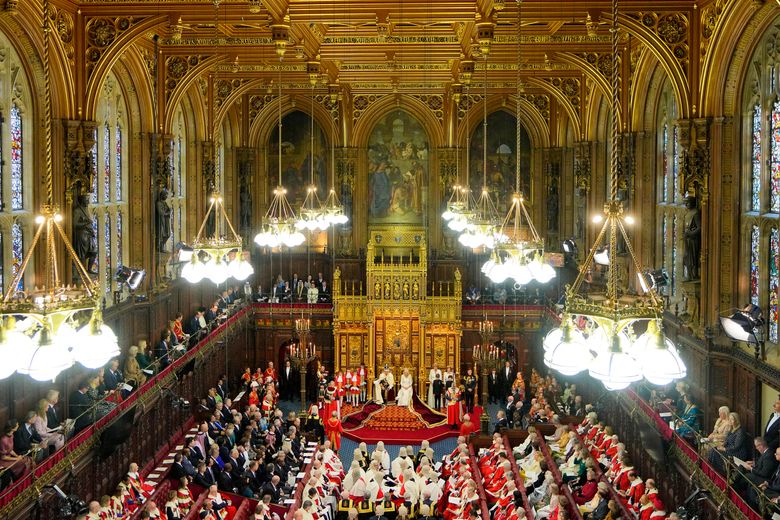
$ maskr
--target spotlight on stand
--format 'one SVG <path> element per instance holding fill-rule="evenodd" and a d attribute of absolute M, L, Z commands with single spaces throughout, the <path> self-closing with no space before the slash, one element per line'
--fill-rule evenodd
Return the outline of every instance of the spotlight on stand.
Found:
<path fill-rule="evenodd" d="M 644 292 L 646 293 L 650 290 L 654 290 L 659 293 L 661 288 L 668 286 L 670 279 L 666 270 L 662 268 L 658 269 L 652 270 L 646 270 L 638 274 L 639 282 Z"/>
<path fill-rule="evenodd" d="M 117 271 L 115 277 L 116 281 L 120 284 L 125 284 L 130 292 L 134 294 L 145 278 L 147 272 L 143 269 L 139 269 L 125 266 L 121 266 Z"/>
<path fill-rule="evenodd" d="M 193 248 L 187 245 L 180 241 L 176 246 L 176 250 L 178 251 L 177 262 L 182 263 L 190 262 L 194 251 Z"/>
<path fill-rule="evenodd" d="M 761 310 L 757 305 L 749 304 L 740 310 L 738 310 L 729 316 L 720 316 L 720 322 L 724 332 L 729 338 L 735 341 L 741 341 L 753 345 L 756 359 L 760 358 L 763 348 L 763 326 L 765 322 L 763 318 Z"/>

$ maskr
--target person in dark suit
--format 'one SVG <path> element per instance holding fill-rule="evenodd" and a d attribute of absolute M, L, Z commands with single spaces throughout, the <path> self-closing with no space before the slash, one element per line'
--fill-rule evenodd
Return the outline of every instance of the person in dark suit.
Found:
<path fill-rule="evenodd" d="M 608 504 L 610 495 L 608 490 L 602 489 L 598 490 L 599 499 L 598 504 L 594 510 L 590 513 L 589 520 L 604 520 L 609 512 Z"/>
<path fill-rule="evenodd" d="M 444 382 L 442 381 L 441 376 L 437 374 L 432 384 L 433 386 L 434 403 L 434 407 L 438 410 L 440 410 L 442 405 L 442 398 L 445 390 L 444 386 Z"/>
<path fill-rule="evenodd" d="M 205 307 L 201 307 L 197 309 L 194 315 L 187 323 L 187 327 L 185 331 L 187 334 L 194 335 L 200 332 L 201 328 L 201 318 L 203 318 L 205 311 Z"/>
<path fill-rule="evenodd" d="M 499 383 L 501 395 L 502 400 L 506 400 L 511 393 L 511 387 L 515 377 L 515 373 L 513 370 L 509 361 L 506 361 L 504 365 L 499 373 Z"/>
<path fill-rule="evenodd" d="M 294 392 L 293 380 L 294 378 L 294 370 L 289 359 L 285 361 L 284 367 L 279 371 L 279 388 L 281 399 L 291 399 Z"/>
<path fill-rule="evenodd" d="M 766 441 L 770 451 L 773 452 L 776 448 L 780 447 L 780 398 L 774 402 L 773 411 L 766 424 L 764 429 L 763 436 Z"/>
<path fill-rule="evenodd" d="M 228 390 L 226 382 L 226 375 L 222 374 L 219 379 L 216 388 L 217 394 L 221 397 L 223 401 L 228 398 Z"/>
<path fill-rule="evenodd" d="M 780 496 L 780 465 L 778 466 L 772 475 L 769 479 L 761 483 L 758 487 L 764 490 L 764 494 L 769 498 L 772 499 Z M 751 487 L 748 494 L 748 501 L 755 510 L 760 510 L 759 503 L 759 498 L 755 489 Z M 774 453 L 775 459 L 780 463 L 780 448 L 777 448 Z"/>
<path fill-rule="evenodd" d="M 34 427 L 33 423 L 38 414 L 34 411 L 30 411 L 25 416 L 25 420 L 19 427 L 14 434 L 14 451 L 18 454 L 24 454 L 28 452 L 32 449 L 33 444 L 37 444 L 43 441 L 42 437 L 38 434 Z"/>
<path fill-rule="evenodd" d="M 505 429 L 509 427 L 508 420 L 507 422 L 506 414 L 504 410 L 499 410 L 497 413 L 497 421 L 495 427 L 494 433 L 500 433 L 502 429 Z"/>
<path fill-rule="evenodd" d="M 183 463 L 184 458 L 181 453 L 177 453 L 174 457 L 174 461 L 170 469 L 170 474 L 171 478 L 178 480 L 185 476 L 188 476 L 184 468 Z"/>
<path fill-rule="evenodd" d="M 119 369 L 119 361 L 117 357 L 109 361 L 108 366 L 104 372 L 104 378 L 103 383 L 107 391 L 118 389 L 116 388 L 124 382 L 123 375 Z"/>
<path fill-rule="evenodd" d="M 210 325 L 215 321 L 219 313 L 219 308 L 217 302 L 214 302 L 210 308 L 205 312 L 206 323 Z"/>
<path fill-rule="evenodd" d="M 213 473 L 207 466 L 205 462 L 200 462 L 197 468 L 197 472 L 193 478 L 194 483 L 205 488 L 209 487 L 216 482 Z"/>
<path fill-rule="evenodd" d="M 92 402 L 87 393 L 88 385 L 86 380 L 83 380 L 75 392 L 70 397 L 68 414 L 71 419 L 75 419 L 74 429 L 74 433 L 78 432 L 90 424 L 92 420 L 91 414 L 84 413 L 90 409 Z"/>
<path fill-rule="evenodd" d="M 488 399 L 489 403 L 500 402 L 500 392 L 499 379 L 498 372 L 493 368 L 488 376 Z"/>
<path fill-rule="evenodd" d="M 508 423 L 508 427 L 513 428 L 513 417 L 515 409 L 514 397 L 511 395 L 506 395 L 507 403 L 505 409 L 505 415 Z"/>
<path fill-rule="evenodd" d="M 463 391 L 465 410 L 464 412 L 473 413 L 474 401 L 477 384 L 477 378 L 473 373 L 471 368 L 469 368 L 466 375 L 463 378 L 464 391 Z"/>
<path fill-rule="evenodd" d="M 754 446 L 759 455 L 752 460 L 746 463 L 746 469 L 751 470 L 743 476 L 755 485 L 759 485 L 768 480 L 778 467 L 778 461 L 775 459 L 773 451 L 769 449 L 766 440 L 762 437 L 756 437 L 754 440 Z M 740 490 L 745 490 L 748 484 L 740 478 L 733 485 Z"/>
<path fill-rule="evenodd" d="M 170 350 L 170 331 L 166 330 L 162 333 L 160 341 L 157 344 L 155 348 L 155 356 L 159 361 L 161 369 L 167 367 L 170 363 L 170 358 L 169 354 Z"/>
<path fill-rule="evenodd" d="M 50 429 L 54 429 L 60 426 L 60 420 L 56 409 L 59 399 L 59 391 L 55 390 L 49 390 L 46 395 L 46 400 L 49 402 L 46 414 L 47 416 L 47 427 Z"/>
<path fill-rule="evenodd" d="M 223 471 L 221 471 L 217 477 L 218 488 L 222 491 L 233 493 L 235 487 L 234 483 L 233 476 L 234 469 L 231 463 L 227 462 L 226 461 Z"/>
<path fill-rule="evenodd" d="M 272 503 L 279 503 L 281 496 L 281 478 L 275 474 L 271 478 L 262 488 L 260 495 L 263 496 L 270 495 Z M 315 491 L 316 494 L 316 488 Z"/>

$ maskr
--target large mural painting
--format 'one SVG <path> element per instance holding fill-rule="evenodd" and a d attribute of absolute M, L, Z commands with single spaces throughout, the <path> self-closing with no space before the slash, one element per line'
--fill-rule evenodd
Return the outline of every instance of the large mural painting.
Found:
<path fill-rule="evenodd" d="M 311 120 L 309 114 L 299 111 L 293 111 L 282 118 L 282 182 L 287 191 L 287 196 L 290 203 L 296 211 L 305 198 L 307 186 L 311 184 L 311 177 L 310 166 L 313 157 L 314 165 L 314 177 L 318 196 L 324 200 L 328 193 L 328 176 L 327 169 L 329 153 L 324 135 L 319 125 L 315 121 L 314 130 L 314 149 L 312 155 L 311 144 Z M 271 133 L 269 140 L 269 161 L 268 182 L 270 193 L 278 186 L 278 149 L 279 143 L 278 126 Z"/>
<path fill-rule="evenodd" d="M 507 211 L 515 188 L 516 166 L 516 117 L 508 112 L 501 110 L 488 114 L 487 123 L 487 185 L 498 209 L 502 214 Z M 470 148 L 470 186 L 475 197 L 479 198 L 483 185 L 483 124 L 479 123 L 471 135 Z M 531 195 L 530 177 L 531 165 L 531 147 L 530 138 L 525 128 L 521 126 L 520 149 L 521 187 L 528 199 Z"/>
<path fill-rule="evenodd" d="M 399 110 L 388 114 L 378 121 L 371 133 L 368 145 L 368 166 L 369 224 L 421 224 L 426 199 L 429 162 L 429 146 L 427 134 L 419 122 L 406 112 Z"/>

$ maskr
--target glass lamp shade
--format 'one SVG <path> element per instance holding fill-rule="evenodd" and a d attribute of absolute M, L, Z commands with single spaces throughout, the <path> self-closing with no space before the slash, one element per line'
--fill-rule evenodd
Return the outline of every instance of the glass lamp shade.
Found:
<path fill-rule="evenodd" d="M 668 384 L 674 380 L 686 377 L 687 369 L 672 341 L 656 328 L 653 335 L 642 352 L 638 355 L 637 360 L 643 371 L 644 376 L 651 384 L 662 386 Z"/>
<path fill-rule="evenodd" d="M 547 352 L 560 343 L 563 337 L 563 327 L 555 328 L 548 332 L 543 341 L 543 348 L 545 352 Z M 581 343 L 585 342 L 584 338 L 580 332 L 572 327 L 570 332 L 571 336 Z"/>
<path fill-rule="evenodd" d="M 251 263 L 243 259 L 241 256 L 237 255 L 237 257 L 228 264 L 228 269 L 231 276 L 240 282 L 245 280 L 255 272 Z"/>
<path fill-rule="evenodd" d="M 544 361 L 545 365 L 552 369 L 557 371 L 564 375 L 571 376 L 575 375 L 583 370 L 588 364 L 591 361 L 592 357 L 585 345 L 578 336 L 574 335 L 570 325 L 565 325 L 561 327 L 562 332 L 560 341 L 552 346 L 544 355 Z"/>
<path fill-rule="evenodd" d="M 532 261 L 528 263 L 528 268 L 534 279 L 543 284 L 547 283 L 554 278 L 556 274 L 554 269 L 548 264 L 543 261 L 543 257 L 541 255 L 537 255 Z"/>
<path fill-rule="evenodd" d="M 508 273 L 508 277 L 514 279 L 517 285 L 525 285 L 531 282 L 534 278 L 531 270 L 528 265 L 516 257 L 512 257 L 510 261 L 507 264 L 506 269 Z"/>
<path fill-rule="evenodd" d="M 104 365 L 110 360 L 120 354 L 117 337 L 109 327 L 102 323 L 96 331 L 93 331 L 93 327 L 90 322 L 76 333 L 76 341 L 72 353 L 75 360 L 87 368 L 92 369 L 96 369 Z"/>
<path fill-rule="evenodd" d="M 341 225 L 341 224 L 345 224 L 349 221 L 349 217 L 341 211 L 339 211 L 330 217 L 331 219 L 331 223 Z"/>
<path fill-rule="evenodd" d="M 206 269 L 206 275 L 211 281 L 217 285 L 224 283 L 230 276 L 228 265 L 222 258 L 217 258 L 205 265 Z"/>
<path fill-rule="evenodd" d="M 190 283 L 198 283 L 204 278 L 203 265 L 197 258 L 197 254 L 193 254 L 190 262 L 184 265 L 181 273 L 182 277 Z"/>
<path fill-rule="evenodd" d="M 450 221 L 451 220 L 455 217 L 455 213 L 448 207 L 442 214 L 442 218 L 446 221 Z"/>
<path fill-rule="evenodd" d="M 20 366 L 26 355 L 28 361 L 34 347 L 30 337 L 18 331 L 13 330 L 5 332 L 4 340 L 0 344 L 0 359 L 2 359 L 2 363 L 0 363 L 0 379 L 4 379 L 11 376 Z"/>
<path fill-rule="evenodd" d="M 42 330 L 38 331 L 32 338 L 33 344 L 28 357 L 21 362 L 17 371 L 39 381 L 53 381 L 59 373 L 73 365 L 74 361 L 71 349 L 76 343 L 76 333 L 68 324 L 61 324 L 55 334 L 49 336 Z"/>
<path fill-rule="evenodd" d="M 460 233 L 464 231 L 467 228 L 468 224 L 467 220 L 465 216 L 461 214 L 455 214 L 448 224 L 449 228 L 454 231 Z"/>
<path fill-rule="evenodd" d="M 615 389 L 619 389 L 626 388 L 629 384 L 643 379 L 643 374 L 640 366 L 636 359 L 629 355 L 617 349 L 613 348 L 599 354 L 590 364 L 588 369 L 590 376 L 601 381 L 608 387 Z M 613 341 L 620 341 L 616 339 Z"/>

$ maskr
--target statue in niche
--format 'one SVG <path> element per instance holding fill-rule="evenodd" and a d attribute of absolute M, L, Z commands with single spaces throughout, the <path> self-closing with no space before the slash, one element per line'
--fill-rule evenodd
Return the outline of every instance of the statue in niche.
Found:
<path fill-rule="evenodd" d="M 168 199 L 168 189 L 162 188 L 158 193 L 156 204 L 155 220 L 157 244 L 157 251 L 162 252 L 166 251 L 165 247 L 171 236 L 172 209 Z"/>
<path fill-rule="evenodd" d="M 558 195 L 558 183 L 556 178 L 552 178 L 547 199 L 547 215 L 548 231 L 558 232 L 558 210 L 559 206 Z"/>
<path fill-rule="evenodd" d="M 96 244 L 96 236 L 93 219 L 88 210 L 89 202 L 89 197 L 85 194 L 79 194 L 75 199 L 72 212 L 73 224 L 73 246 L 78 259 L 88 272 L 95 274 L 96 270 L 97 249 Z"/>
<path fill-rule="evenodd" d="M 689 196 L 686 200 L 686 206 L 687 210 L 684 221 L 684 234 L 685 246 L 683 260 L 686 280 L 697 280 L 700 276 L 699 270 L 701 245 L 701 212 L 695 197 Z"/>
<path fill-rule="evenodd" d="M 242 182 L 240 189 L 240 223 L 241 229 L 247 229 L 251 228 L 252 212 L 252 198 L 247 182 Z"/>

